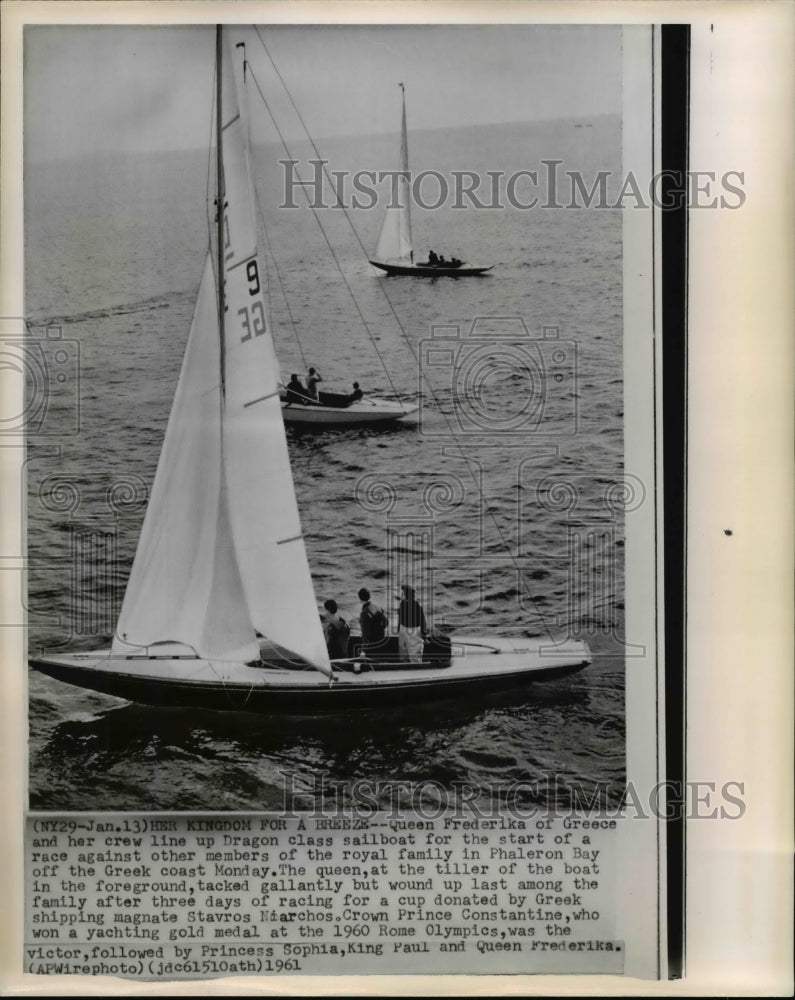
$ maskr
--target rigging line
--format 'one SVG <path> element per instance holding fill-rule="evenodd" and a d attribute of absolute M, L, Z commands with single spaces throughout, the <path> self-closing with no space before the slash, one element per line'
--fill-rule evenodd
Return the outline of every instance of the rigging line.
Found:
<path fill-rule="evenodd" d="M 206 184 L 205 205 L 208 234 L 208 251 L 211 247 L 214 221 L 213 215 L 210 211 L 210 206 L 213 201 L 212 192 L 213 137 L 215 133 L 215 76 L 217 69 L 214 64 L 210 103 L 210 113 Z"/>
<path fill-rule="evenodd" d="M 214 145 L 213 138 L 216 134 L 216 78 L 218 67 L 214 64 L 210 101 L 209 127 L 205 203 L 207 231 L 207 251 L 211 254 L 213 242 L 213 228 L 217 221 L 217 204 L 219 195 L 212 196 L 213 184 L 212 174 Z"/>
<path fill-rule="evenodd" d="M 474 482 L 482 502 L 486 502 L 476 473 L 469 463 L 464 445 L 457 437 L 451 422 L 443 410 L 428 378 L 421 364 L 417 353 L 383 284 L 379 283 L 382 292 L 394 319 L 422 377 L 423 382 L 448 428 L 451 439 L 458 448 Z M 285 92 L 317 159 L 321 162 L 324 175 L 332 186 L 332 190 L 336 190 L 326 165 L 279 69 L 260 33 L 259 27 L 253 25 L 255 32 Z M 515 568 L 534 607 L 538 619 L 550 638 L 552 634 L 535 596 L 525 578 L 525 574 L 519 565 L 495 516 L 486 503 L 486 510 L 504 548 Z M 339 199 L 342 212 L 352 231 L 365 258 L 369 259 L 367 250 L 343 202 Z M 258 88 L 273 121 L 273 115 L 257 83 Z M 301 187 L 309 202 L 309 196 L 302 183 Z M 284 144 L 290 159 L 295 159 Z"/>
<path fill-rule="evenodd" d="M 397 325 L 422 376 L 428 390 L 448 428 L 452 440 L 457 446 L 483 501 L 484 499 L 477 476 L 467 460 L 464 446 L 456 436 L 450 421 L 440 406 L 432 386 L 419 362 L 419 358 L 385 289 L 381 286 L 382 292 Z M 286 83 L 261 35 L 258 26 L 253 26 L 258 38 L 288 98 L 317 158 L 322 164 L 323 173 L 332 185 L 334 190 L 333 183 L 323 159 L 309 131 Z M 486 504 L 488 513 L 503 546 L 524 584 L 525 590 L 533 604 L 537 617 L 551 639 L 551 631 L 532 591 L 526 581 L 525 576 L 507 542 L 506 538 L 495 517 Z M 366 260 L 367 251 L 349 215 L 343 202 L 340 206 Z M 257 82 L 257 87 L 273 121 L 274 117 Z M 283 139 L 281 139 L 290 158 L 294 159 Z M 274 126 L 279 130 L 274 119 Z M 368 334 L 370 329 L 365 324 Z M 308 201 L 309 195 L 304 191 Z"/>
<path fill-rule="evenodd" d="M 309 195 L 304 182 L 299 178 L 301 188 L 331 256 L 342 279 L 352 303 L 369 338 L 395 397 L 402 403 L 402 397 L 396 388 L 380 351 L 364 316 L 329 238 Z M 293 155 L 281 131 L 271 108 L 267 101 L 250 64 L 249 71 L 263 104 L 267 110 L 279 138 L 290 160 L 298 162 Z"/>
<path fill-rule="evenodd" d="M 348 280 L 315 208 L 305 187 L 305 183 L 299 176 L 300 186 L 307 200 L 307 204 L 312 213 L 330 254 L 342 279 L 352 303 L 369 338 L 394 395 L 402 403 L 402 398 L 395 385 L 367 322 L 361 310 Z M 267 110 L 284 149 L 290 159 L 296 161 L 280 129 L 273 113 L 250 65 L 249 70 L 263 104 Z"/>
<path fill-rule="evenodd" d="M 291 309 L 279 266 L 271 243 L 260 200 L 257 197 L 256 202 L 263 236 L 271 267 L 266 269 L 266 275 L 272 270 L 275 274 L 288 315 L 294 337 L 304 369 L 308 369 L 308 362 L 299 337 L 297 324 Z M 271 321 L 271 330 L 274 325 Z"/>

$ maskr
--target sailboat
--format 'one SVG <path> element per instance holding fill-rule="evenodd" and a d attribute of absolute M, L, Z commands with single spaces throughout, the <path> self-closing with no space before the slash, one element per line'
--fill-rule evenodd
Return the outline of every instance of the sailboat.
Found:
<path fill-rule="evenodd" d="M 417 412 L 418 406 L 372 396 L 362 396 L 359 400 L 348 394 L 319 391 L 316 398 L 302 394 L 291 399 L 286 390 L 280 394 L 283 418 L 286 424 L 307 427 L 332 427 L 363 426 L 390 423 L 412 415 Z"/>
<path fill-rule="evenodd" d="M 354 393 L 321 390 L 311 393 L 299 382 L 293 386 L 292 379 L 290 384 L 281 383 L 280 394 L 283 418 L 286 424 L 312 428 L 366 426 L 390 424 L 414 414 L 419 410 L 418 405 L 407 404 L 398 398 L 389 399 L 360 390 L 358 382 L 354 384 Z M 396 398 L 398 393 L 384 366 L 384 371 Z M 271 250 L 273 268 L 278 274 L 278 266 Z M 286 302 L 287 294 L 282 290 Z M 285 144 L 285 151 L 290 153 Z"/>
<path fill-rule="evenodd" d="M 427 262 L 415 263 L 412 237 L 411 216 L 411 192 L 409 168 L 405 97 L 405 86 L 401 83 L 402 104 L 400 157 L 395 203 L 387 207 L 379 238 L 371 264 L 391 276 L 438 277 L 442 276 L 457 277 L 481 275 L 492 269 L 493 265 L 473 265 L 457 260 L 447 262 L 439 260 L 434 253 Z"/>
<path fill-rule="evenodd" d="M 392 652 L 393 636 L 376 662 L 362 652 L 360 638 L 350 637 L 347 657 L 330 660 L 321 626 L 301 528 L 279 396 L 279 376 L 259 260 L 248 149 L 248 119 L 244 97 L 245 53 L 216 29 L 217 191 L 214 225 L 165 438 L 118 621 L 109 649 L 43 653 L 30 658 L 31 667 L 61 681 L 141 703 L 233 711 L 312 713 L 412 702 L 525 685 L 529 681 L 554 679 L 578 671 L 592 661 L 583 642 L 463 638 L 426 645 L 420 663 L 401 663 Z"/>

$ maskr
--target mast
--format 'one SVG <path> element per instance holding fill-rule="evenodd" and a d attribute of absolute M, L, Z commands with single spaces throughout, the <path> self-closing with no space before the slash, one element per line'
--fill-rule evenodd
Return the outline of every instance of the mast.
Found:
<path fill-rule="evenodd" d="M 407 258 L 413 261 L 413 247 L 411 225 L 411 188 L 409 176 L 407 128 L 404 85 L 401 81 L 402 104 L 399 161 L 396 190 L 397 203 L 387 205 L 380 235 L 375 251 L 375 256 L 380 260 L 398 260 Z"/>
<path fill-rule="evenodd" d="M 220 24 L 216 26 L 216 198 L 217 242 L 217 283 L 218 317 L 220 344 L 220 381 L 222 400 L 225 396 L 225 335 L 224 250 L 223 227 L 224 213 L 222 126 L 222 55 L 223 45 L 222 28 Z"/>
<path fill-rule="evenodd" d="M 278 390 L 278 369 L 267 314 L 266 297 L 260 272 L 242 67 L 229 45 L 228 29 L 216 28 L 217 171 L 216 248 L 209 239 L 201 283 L 169 421 L 114 640 L 114 651 L 126 653 L 162 643 L 174 643 L 200 658 L 248 662 L 260 657 L 257 632 L 300 662 L 309 663 L 326 674 L 332 673 L 316 606 L 292 478 Z"/>

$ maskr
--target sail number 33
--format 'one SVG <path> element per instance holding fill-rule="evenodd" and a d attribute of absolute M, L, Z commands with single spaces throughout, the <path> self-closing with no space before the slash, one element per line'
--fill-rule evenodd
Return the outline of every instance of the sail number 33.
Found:
<path fill-rule="evenodd" d="M 245 342 L 256 336 L 264 334 L 267 328 L 263 303 L 261 298 L 237 311 L 244 332 L 240 342 Z M 246 269 L 249 295 L 253 297 L 259 293 L 261 288 L 256 258 L 248 262 Z"/>

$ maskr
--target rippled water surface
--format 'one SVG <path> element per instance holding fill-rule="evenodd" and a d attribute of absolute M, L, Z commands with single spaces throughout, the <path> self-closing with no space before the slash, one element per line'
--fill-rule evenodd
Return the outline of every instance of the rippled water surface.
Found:
<path fill-rule="evenodd" d="M 323 212 L 333 256 L 308 212 L 274 212 L 273 151 L 257 152 L 258 181 L 268 236 L 273 317 L 284 372 L 317 365 L 331 388 L 358 379 L 367 391 L 392 391 L 421 404 L 419 421 L 392 429 L 289 433 L 293 472 L 318 602 L 332 595 L 349 621 L 358 615 L 357 589 L 365 583 L 392 612 L 394 572 L 423 572 L 420 597 L 435 621 L 480 635 L 574 634 L 590 642 L 595 664 L 571 679 L 504 696 L 321 720 L 146 708 L 30 674 L 30 806 L 48 809 L 260 809 L 280 806 L 287 773 L 301 772 L 296 801 L 307 807 L 330 795 L 329 786 L 361 780 L 420 782 L 420 799 L 466 782 L 483 790 L 513 786 L 520 801 L 567 804 L 574 784 L 586 789 L 624 779 L 623 523 L 613 498 L 622 473 L 621 222 L 617 211 L 419 211 L 414 218 L 415 246 L 496 265 L 483 279 L 422 281 L 376 277 L 340 212 Z M 29 165 L 26 175 L 27 309 L 37 336 L 49 329 L 47 378 L 62 371 L 31 438 L 27 463 L 30 647 L 86 648 L 106 642 L 115 625 L 173 395 L 206 247 L 205 197 L 206 153 L 100 161 Z M 587 131 L 563 122 L 420 134 L 413 150 L 417 165 L 444 171 L 494 168 L 518 169 L 558 155 L 588 171 L 620 166 L 620 124 L 605 117 Z M 393 138 L 331 144 L 333 164 L 392 167 Z M 381 214 L 360 211 L 352 218 L 365 248 L 375 244 Z M 349 287 L 373 335 L 371 340 L 349 295 Z"/>

